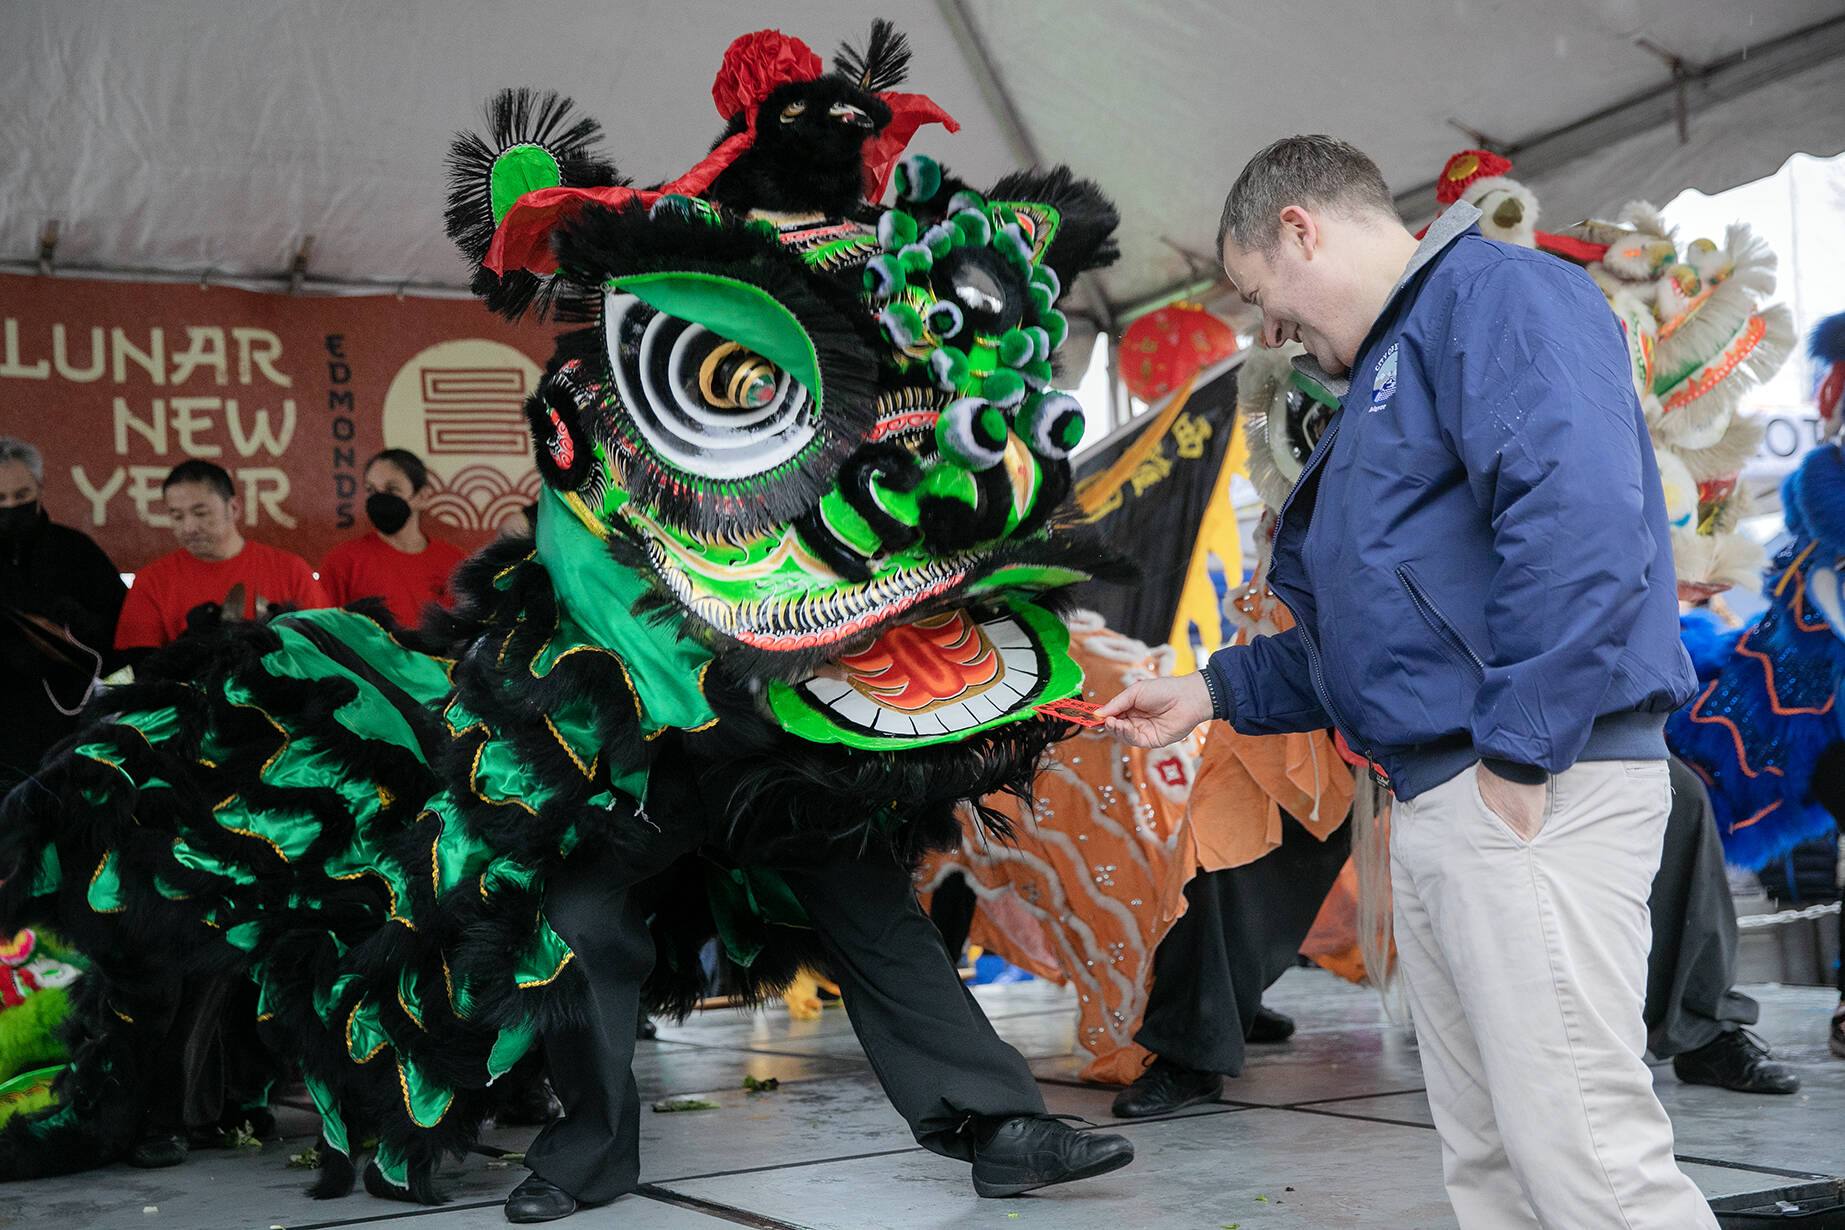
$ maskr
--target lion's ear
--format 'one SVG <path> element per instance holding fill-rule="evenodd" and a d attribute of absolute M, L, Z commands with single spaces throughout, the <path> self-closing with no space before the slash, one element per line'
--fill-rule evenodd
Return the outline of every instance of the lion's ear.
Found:
<path fill-rule="evenodd" d="M 599 187 L 626 183 L 594 150 L 603 132 L 596 120 L 576 114 L 571 100 L 556 93 L 522 88 L 502 90 L 486 103 L 487 135 L 460 132 L 451 145 L 447 159 L 449 188 L 445 230 L 468 263 L 474 291 L 494 312 L 515 320 L 536 305 L 540 317 L 546 315 L 563 287 L 557 278 L 514 269 L 501 276 L 483 268 L 496 228 L 514 203 L 529 192 L 558 187 Z"/>

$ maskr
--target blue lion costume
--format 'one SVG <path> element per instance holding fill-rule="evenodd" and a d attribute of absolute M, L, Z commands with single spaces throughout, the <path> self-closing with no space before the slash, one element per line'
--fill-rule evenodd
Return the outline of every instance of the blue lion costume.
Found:
<path fill-rule="evenodd" d="M 1756 870 L 1802 843 L 1835 832 L 1835 816 L 1845 812 L 1845 734 L 1837 697 L 1845 670 L 1845 594 L 1840 565 L 1845 559 L 1845 458 L 1837 439 L 1841 388 L 1845 386 L 1845 313 L 1822 320 L 1811 336 L 1809 350 L 1823 378 L 1818 393 L 1823 444 L 1811 451 L 1783 483 L 1782 496 L 1791 542 L 1777 554 L 1766 574 L 1764 593 L 1771 604 L 1753 625 L 1725 631 L 1708 612 L 1696 611 L 1682 619 L 1683 636 L 1704 686 L 1693 701 L 1669 718 L 1666 731 L 1672 751 L 1687 762 L 1707 784 L 1728 862 Z"/>

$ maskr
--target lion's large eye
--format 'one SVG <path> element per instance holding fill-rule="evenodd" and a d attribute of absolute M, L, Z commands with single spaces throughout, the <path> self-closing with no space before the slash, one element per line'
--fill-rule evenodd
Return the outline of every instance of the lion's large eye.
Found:
<path fill-rule="evenodd" d="M 807 105 L 805 101 L 797 99 L 788 103 L 782 108 L 779 119 L 783 123 L 790 123 L 805 112 Z"/>
<path fill-rule="evenodd" d="M 605 327 L 612 375 L 634 427 L 657 457 L 673 468 L 707 479 L 736 480 L 766 474 L 799 455 L 816 434 L 818 414 L 809 390 L 768 360 L 704 326 L 657 310 L 633 295 L 611 292 L 605 304 Z"/>
<path fill-rule="evenodd" d="M 727 342 L 709 351 L 699 368 L 700 393 L 711 405 L 726 409 L 757 410 L 768 404 L 777 393 L 779 372 L 771 362 L 733 342 Z"/>

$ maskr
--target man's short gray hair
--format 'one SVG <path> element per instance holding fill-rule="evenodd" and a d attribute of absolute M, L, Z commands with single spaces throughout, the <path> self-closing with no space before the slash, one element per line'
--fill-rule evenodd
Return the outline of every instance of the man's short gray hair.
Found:
<path fill-rule="evenodd" d="M 1392 196 L 1376 164 L 1356 147 L 1326 135 L 1298 135 L 1276 141 L 1258 153 L 1246 164 L 1226 197 L 1218 231 L 1216 251 L 1221 258 L 1226 239 L 1232 239 L 1240 249 L 1272 256 L 1280 233 L 1279 211 L 1290 205 L 1314 204 L 1383 213 L 1392 218 L 1398 217 Z"/>
<path fill-rule="evenodd" d="M 0 438 L 0 464 L 16 461 L 24 464 L 36 482 L 42 485 L 43 479 L 43 461 L 41 453 L 35 446 L 19 438 L 6 436 Z"/>

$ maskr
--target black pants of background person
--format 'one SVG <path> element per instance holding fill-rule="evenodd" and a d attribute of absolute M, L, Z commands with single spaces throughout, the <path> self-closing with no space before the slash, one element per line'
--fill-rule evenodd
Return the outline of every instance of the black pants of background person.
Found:
<path fill-rule="evenodd" d="M 1808 788 L 1811 797 L 1830 812 L 1841 831 L 1845 835 L 1845 742 L 1835 742 L 1822 752 L 1809 779 Z M 1845 958 L 1838 962 L 1838 983 L 1841 999 L 1839 1008 L 1834 1014 L 1829 1037 L 1830 1048 L 1839 1058 L 1845 1058 Z M 1845 955 L 1845 910 L 1841 910 L 1839 917 L 1839 951 Z"/>
<path fill-rule="evenodd" d="M 1261 858 L 1240 867 L 1197 874 L 1185 887 L 1188 909 L 1157 946 L 1147 1007 L 1134 1041 L 1158 1057 L 1201 1071 L 1237 1076 L 1243 1068 L 1246 1036 L 1264 991 L 1296 962 L 1299 949 L 1350 852 L 1350 824 L 1341 827 L 1322 843 L 1284 811 L 1282 845 Z"/>
<path fill-rule="evenodd" d="M 999 1038 L 955 972 L 941 938 L 915 900 L 910 875 L 888 852 L 876 847 L 861 857 L 780 870 L 806 911 L 827 954 L 851 1023 L 885 1092 L 921 1145 L 946 1156 L 969 1161 L 972 1148 L 961 1130 L 970 1117 L 1044 1114 L 1042 1095 L 1021 1055 Z M 631 1070 L 640 985 L 655 958 L 636 884 L 654 870 L 605 859 L 567 861 L 546 885 L 545 919 L 572 948 L 589 984 L 588 1013 L 578 1025 L 545 1031 L 543 1038 L 553 1087 L 566 1113 L 541 1132 L 524 1157 L 529 1169 L 584 1203 L 602 1203 L 634 1189 L 638 1182 L 639 1095 Z M 686 817 L 700 804 L 682 783 L 695 777 L 662 764 L 655 767 L 648 810 L 661 821 L 660 866 L 703 843 L 702 825 Z M 659 796 L 679 790 L 678 807 Z"/>
<path fill-rule="evenodd" d="M 1644 1012 L 1649 1050 L 1662 1059 L 1705 1047 L 1720 1035 L 1757 1022 L 1760 1005 L 1732 988 L 1738 932 L 1719 834 L 1705 788 L 1693 772 L 1675 757 L 1669 763 L 1673 799 L 1664 836 L 1660 869 L 1654 881 L 1650 901 L 1652 937 Z"/>
<path fill-rule="evenodd" d="M 133 1093 L 142 1106 L 129 1160 L 138 1165 L 168 1165 L 183 1160 L 189 1143 L 216 1143 L 217 1134 L 247 1123 L 258 1137 L 272 1132 L 274 1119 L 268 1108 L 269 1088 L 281 1068 L 259 1038 L 256 1025 L 257 987 L 241 977 L 195 975 L 170 979 L 135 1010 L 150 1041 L 137 1057 Z M 110 1107 L 110 1114 L 122 1113 L 124 1107 Z"/>

